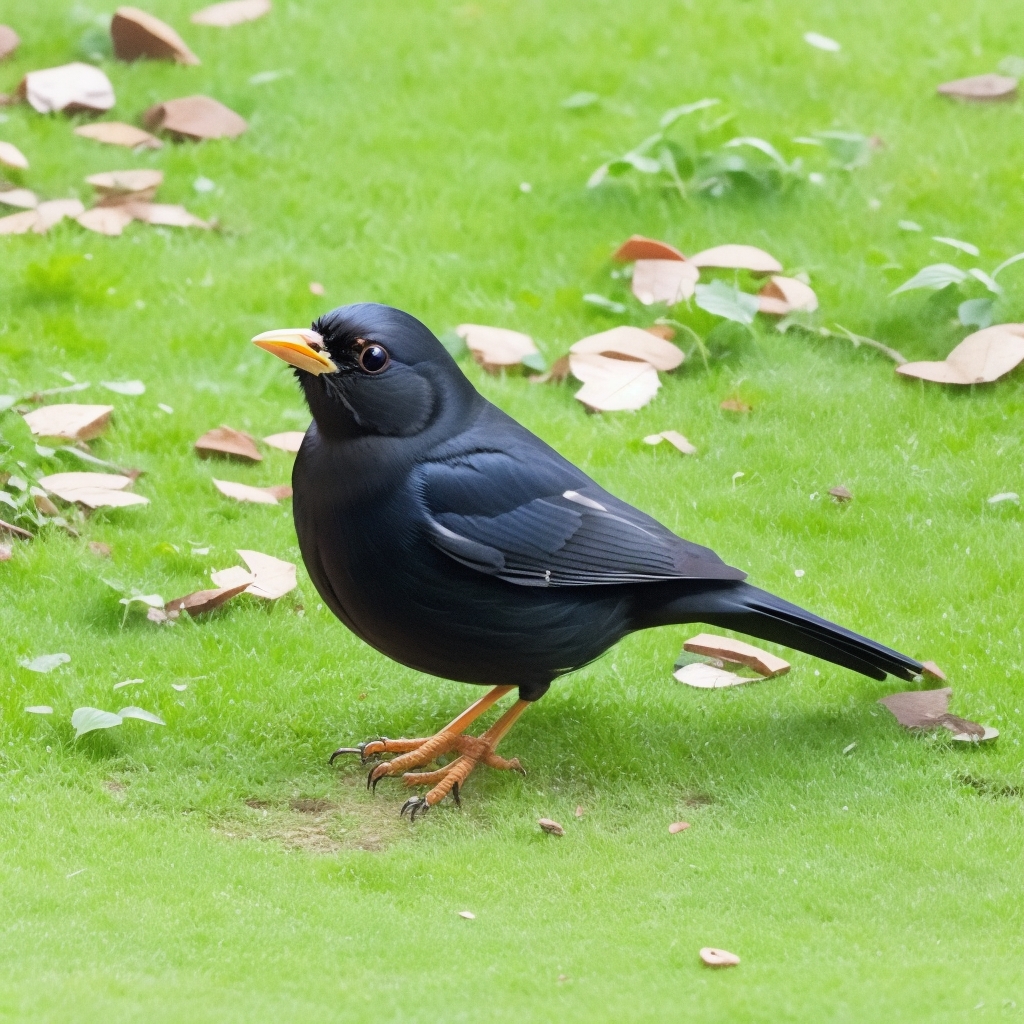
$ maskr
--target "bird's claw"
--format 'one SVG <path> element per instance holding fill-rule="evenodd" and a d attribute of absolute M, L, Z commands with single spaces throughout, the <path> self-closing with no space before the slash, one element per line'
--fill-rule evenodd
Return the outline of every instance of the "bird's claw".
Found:
<path fill-rule="evenodd" d="M 383 737 L 376 740 L 369 740 L 361 742 L 355 747 L 342 747 L 335 750 L 329 758 L 329 764 L 333 764 L 335 760 L 339 755 L 346 754 L 358 754 L 360 758 L 360 763 L 364 765 L 369 761 L 374 759 L 378 756 L 376 752 L 366 755 L 366 748 L 372 743 L 379 742 L 384 739 Z"/>
<path fill-rule="evenodd" d="M 431 808 L 425 798 L 418 795 L 414 795 L 407 800 L 403 805 L 400 812 L 400 816 L 404 817 L 407 810 L 410 812 L 410 822 L 414 822 L 417 814 L 424 814 Z"/>

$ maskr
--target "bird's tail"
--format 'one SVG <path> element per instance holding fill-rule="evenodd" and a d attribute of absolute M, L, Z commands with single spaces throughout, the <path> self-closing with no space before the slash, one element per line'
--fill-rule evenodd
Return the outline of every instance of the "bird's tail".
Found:
<path fill-rule="evenodd" d="M 795 649 L 879 680 L 890 674 L 909 680 L 923 671 L 921 663 L 896 651 L 817 616 L 776 596 L 745 583 L 709 588 L 705 586 L 689 594 L 676 594 L 658 610 L 658 617 L 663 624 L 698 622 L 743 633 Z"/>

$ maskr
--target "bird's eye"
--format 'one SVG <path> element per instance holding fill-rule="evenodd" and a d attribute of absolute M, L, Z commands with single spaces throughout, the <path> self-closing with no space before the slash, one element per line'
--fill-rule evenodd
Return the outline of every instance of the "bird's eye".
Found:
<path fill-rule="evenodd" d="M 359 363 L 363 370 L 372 374 L 381 372 L 389 365 L 390 359 L 388 352 L 380 345 L 373 344 L 365 347 L 359 355 Z"/>

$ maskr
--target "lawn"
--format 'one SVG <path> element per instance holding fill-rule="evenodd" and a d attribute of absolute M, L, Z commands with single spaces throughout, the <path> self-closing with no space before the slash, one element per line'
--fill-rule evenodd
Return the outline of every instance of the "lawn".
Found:
<path fill-rule="evenodd" d="M 244 547 L 300 562 L 289 507 L 234 504 L 213 490 L 211 475 L 265 486 L 288 481 L 291 456 L 271 449 L 257 468 L 200 461 L 190 447 L 198 434 L 223 422 L 260 436 L 309 423 L 291 374 L 248 341 L 269 327 L 302 326 L 339 303 L 375 299 L 413 312 L 439 333 L 466 321 L 529 331 L 550 360 L 579 338 L 622 322 L 649 325 L 659 313 L 630 300 L 620 316 L 583 303 L 586 292 L 628 297 L 608 257 L 631 232 L 662 238 L 690 252 L 728 241 L 759 245 L 810 278 L 822 304 L 819 322 L 880 340 L 912 359 L 942 358 L 967 332 L 943 298 L 888 293 L 927 263 L 989 269 L 1024 247 L 1024 102 L 966 106 L 934 95 L 936 83 L 986 71 L 1024 48 L 1024 7 L 977 0 L 835 3 L 591 3 L 277 0 L 268 18 L 226 31 L 189 25 L 186 0 L 154 0 L 149 9 L 174 24 L 204 62 L 198 67 L 104 61 L 124 121 L 166 98 L 208 92 L 250 120 L 241 138 L 135 154 L 74 136 L 68 118 L 3 107 L 0 133 L 33 163 L 16 181 L 50 197 L 88 194 L 88 173 L 155 166 L 167 175 L 159 197 L 220 222 L 214 233 L 133 226 L 114 239 L 65 223 L 48 235 L 0 238 L 0 393 L 20 395 L 78 380 L 95 385 L 65 400 L 113 403 L 112 428 L 91 447 L 99 458 L 145 470 L 136 487 L 150 506 L 94 513 L 72 538 L 51 526 L 0 565 L 0 1020 L 37 1022 L 488 1021 L 1024 1021 L 1023 509 L 992 494 L 1024 490 L 1024 370 L 988 386 L 957 389 L 901 379 L 881 352 L 757 322 L 753 336 L 690 358 L 641 412 L 589 416 L 566 385 L 539 385 L 461 364 L 479 389 L 615 492 L 749 572 L 752 582 L 947 670 L 955 712 L 1001 730 L 997 742 L 975 747 L 902 730 L 876 700 L 908 684 L 872 681 L 796 653 L 786 677 L 724 692 L 694 691 L 671 678 L 687 626 L 635 634 L 588 668 L 557 682 L 502 745 L 530 774 L 476 773 L 465 787 L 461 812 L 446 803 L 412 825 L 397 816 L 407 791 L 389 780 L 367 794 L 358 764 L 327 765 L 333 747 L 377 735 L 425 735 L 480 693 L 391 664 L 348 633 L 321 603 L 300 564 L 298 589 L 273 605 L 244 596 L 206 618 L 160 626 L 124 609 L 110 584 L 170 598 L 198 589 Z M 638 179 L 585 188 L 593 168 L 650 135 L 666 108 L 713 96 L 737 114 L 730 133 L 761 136 L 825 175 L 780 194 L 682 197 Z M 0 66 L 0 91 L 12 91 L 24 72 L 71 61 L 84 28 L 66 5 L 10 0 L 2 16 L 23 38 L 18 54 Z M 845 172 L 791 139 L 832 128 L 880 138 L 868 165 Z M 72 710 L 128 704 L 159 713 L 167 727 L 136 722 L 74 740 Z M 5 466 L 21 459 L 30 475 L 74 467 L 42 457 L 12 410 L 0 417 Z M 1001 319 L 1024 321 L 1024 263 L 1005 271 Z M 740 967 L 715 973 L 697 960 L 707 944 L 739 953 Z M 699 455 L 643 445 L 647 433 L 679 429 Z M 19 668 L 19 660 L 60 650 L 72 661 L 45 676 Z M 144 380 L 140 397 L 111 395 L 97 381 Z M 578 90 L 600 93 L 601 102 L 573 112 L 559 104 Z M 932 239 L 938 234 L 975 243 L 978 260 Z M 836 54 L 807 45 L 807 30 L 840 40 Z M 839 483 L 855 494 L 843 507 L 822 495 Z M 752 404 L 748 415 L 720 411 L 727 396 Z M 564 823 L 562 839 L 540 832 L 540 816 Z M 676 313 L 705 336 L 711 317 Z"/>

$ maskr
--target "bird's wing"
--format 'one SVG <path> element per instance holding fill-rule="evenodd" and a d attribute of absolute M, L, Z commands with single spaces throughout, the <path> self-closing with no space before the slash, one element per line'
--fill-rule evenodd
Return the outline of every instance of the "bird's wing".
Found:
<path fill-rule="evenodd" d="M 725 564 L 712 550 L 681 539 L 659 523 L 601 488 L 546 446 L 524 452 L 520 459 L 504 451 L 478 450 L 420 464 L 414 474 L 414 485 L 427 513 L 427 530 L 431 542 L 450 557 L 474 569 L 521 585 L 554 586 L 615 584 L 678 579 L 742 580 L 746 574 Z"/>

